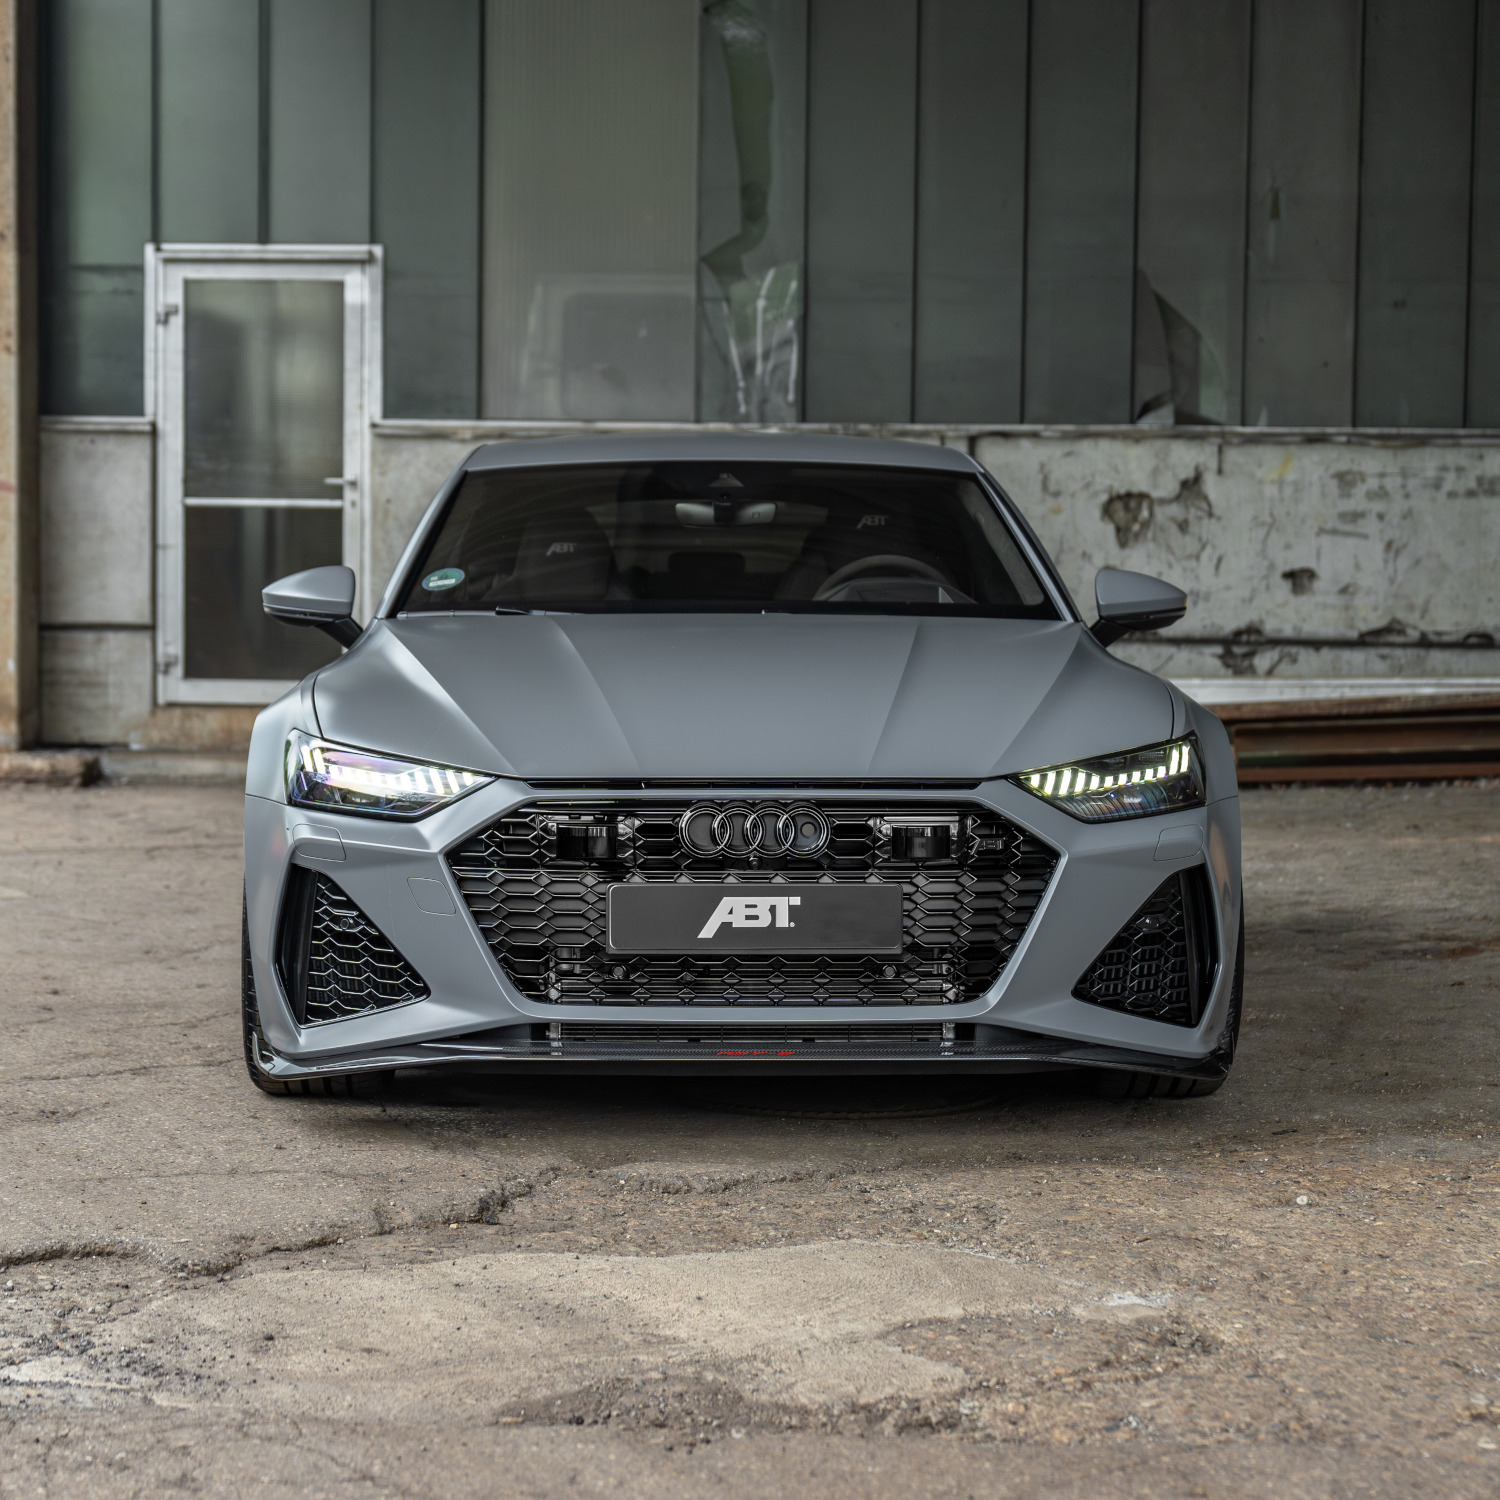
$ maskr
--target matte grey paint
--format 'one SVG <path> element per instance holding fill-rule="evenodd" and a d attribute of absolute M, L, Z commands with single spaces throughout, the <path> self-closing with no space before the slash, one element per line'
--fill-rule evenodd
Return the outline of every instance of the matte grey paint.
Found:
<path fill-rule="evenodd" d="M 585 463 L 613 464 L 700 460 L 730 464 L 747 461 L 804 464 L 843 464 L 966 472 L 983 476 L 986 472 L 963 451 L 919 442 L 802 433 L 700 432 L 686 433 L 659 432 L 636 434 L 600 434 L 492 443 L 477 448 L 462 467 L 469 470 L 566 465 Z"/>
<path fill-rule="evenodd" d="M 378 1055 L 410 1058 L 422 1042 L 531 1021 L 639 1019 L 635 1010 L 530 1003 L 508 982 L 464 907 L 443 854 L 513 807 L 603 780 L 687 780 L 691 785 L 630 796 L 778 796 L 766 783 L 796 779 L 822 801 L 871 796 L 846 784 L 863 778 L 906 782 L 900 800 L 952 802 L 956 792 L 919 785 L 952 777 L 981 783 L 962 797 L 992 807 L 1057 848 L 1062 856 L 1044 902 L 1000 980 L 986 996 L 966 1004 L 861 1010 L 861 1022 L 970 1021 L 1190 1061 L 1212 1053 L 1224 1024 L 1239 914 L 1239 821 L 1232 753 L 1222 723 L 1167 683 L 1115 660 L 1091 637 L 1064 596 L 1062 621 L 779 614 L 380 617 L 347 654 L 268 707 L 256 721 L 246 781 L 246 893 L 252 964 L 267 1041 L 287 1071 L 306 1065 L 370 1066 Z M 330 850 L 336 834 L 345 859 L 321 862 L 431 986 L 431 999 L 375 1015 L 299 1030 L 281 993 L 270 954 L 288 867 Z M 1210 876 L 1222 964 L 1211 1002 L 1194 1030 L 1102 1010 L 1071 997 L 1077 975 L 1172 870 L 1202 863 Z M 402 823 L 285 805 L 283 755 L 292 728 L 370 749 L 490 772 L 498 779 L 418 821 Z M 1200 809 L 1103 825 L 1085 824 L 1000 777 L 1037 766 L 1144 745 L 1189 731 L 1199 738 L 1210 801 Z M 515 442 L 477 450 L 468 467 L 687 459 L 867 463 L 980 472 L 968 456 L 942 448 L 835 438 L 705 434 Z M 660 1024 L 764 1023 L 763 1008 L 652 1008 Z M 815 1007 L 777 1006 L 776 1018 L 791 1024 L 850 1019 Z M 435 501 L 402 561 L 409 571 L 441 507 Z"/>
<path fill-rule="evenodd" d="M 317 675 L 313 691 L 322 733 L 338 742 L 526 780 L 694 779 L 712 781 L 982 778 L 1165 740 L 1172 732 L 1171 702 L 1163 682 L 1111 658 L 1075 623 L 1006 620 L 795 615 L 576 615 L 539 616 L 431 615 L 378 622 L 352 652 Z"/>
<path fill-rule="evenodd" d="M 305 570 L 273 582 L 262 590 L 263 606 L 268 614 L 297 624 L 317 620 L 333 621 L 350 617 L 355 597 L 356 577 L 353 570 L 343 565 L 328 565 Z"/>
<path fill-rule="evenodd" d="M 1100 620 L 1129 629 L 1158 629 L 1179 620 L 1186 611 L 1187 597 L 1184 591 L 1162 580 L 1141 573 L 1107 567 L 1098 571 L 1095 582 L 1096 603 Z"/>

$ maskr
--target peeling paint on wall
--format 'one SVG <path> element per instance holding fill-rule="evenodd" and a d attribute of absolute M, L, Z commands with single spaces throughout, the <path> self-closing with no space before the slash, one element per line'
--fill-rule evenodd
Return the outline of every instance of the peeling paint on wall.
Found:
<path fill-rule="evenodd" d="M 1150 641 L 1116 648 L 1142 664 L 1178 676 L 1500 675 L 1500 590 L 1500 446 L 1338 436 L 1287 443 L 1173 435 L 1015 434 L 977 437 L 974 451 L 1028 514 L 1078 600 L 1091 599 L 1093 573 L 1107 565 L 1160 575 L 1189 592 L 1185 621 Z"/>

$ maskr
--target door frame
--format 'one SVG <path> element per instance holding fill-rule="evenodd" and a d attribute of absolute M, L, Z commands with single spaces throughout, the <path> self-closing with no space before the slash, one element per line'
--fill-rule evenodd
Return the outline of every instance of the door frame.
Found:
<path fill-rule="evenodd" d="M 160 704 L 266 704 L 295 685 L 281 680 L 188 678 L 183 674 L 185 581 L 183 469 L 184 391 L 183 282 L 187 279 L 342 280 L 344 287 L 344 473 L 342 504 L 343 561 L 357 572 L 356 616 L 363 618 L 369 599 L 371 433 L 381 414 L 382 248 L 371 245 L 268 245 L 170 244 L 145 246 L 146 405 L 155 433 L 156 545 L 156 701 Z"/>

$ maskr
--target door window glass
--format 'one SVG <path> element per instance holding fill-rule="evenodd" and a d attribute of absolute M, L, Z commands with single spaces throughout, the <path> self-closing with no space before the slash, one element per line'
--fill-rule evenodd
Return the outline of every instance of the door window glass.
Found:
<path fill-rule="evenodd" d="M 273 498 L 338 499 L 325 480 L 343 473 L 343 286 L 341 281 L 201 280 L 186 283 L 184 496 L 191 498 Z"/>
<path fill-rule="evenodd" d="M 192 506 L 185 513 L 186 585 L 184 603 L 185 675 L 191 678 L 297 680 L 335 657 L 338 646 L 319 631 L 287 625 L 264 614 L 261 588 L 287 574 L 341 560 L 342 517 L 339 509 L 237 506 Z"/>
<path fill-rule="evenodd" d="M 336 655 L 336 646 L 320 634 L 270 619 L 261 608 L 260 590 L 285 574 L 343 560 L 343 475 L 345 470 L 344 287 L 342 279 L 200 279 L 184 282 L 183 375 L 183 669 L 187 678 L 275 681 L 299 678 Z"/>

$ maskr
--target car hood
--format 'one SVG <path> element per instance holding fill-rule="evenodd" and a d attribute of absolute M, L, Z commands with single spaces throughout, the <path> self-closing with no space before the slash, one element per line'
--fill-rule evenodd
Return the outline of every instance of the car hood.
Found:
<path fill-rule="evenodd" d="M 1166 683 L 1110 657 L 1075 623 L 863 616 L 578 614 L 574 615 L 431 616 L 376 622 L 350 653 L 317 675 L 313 696 L 321 734 L 346 744 L 528 780 L 592 782 L 619 780 L 774 781 L 978 779 L 1166 739 L 1172 733 L 1172 702 Z"/>

